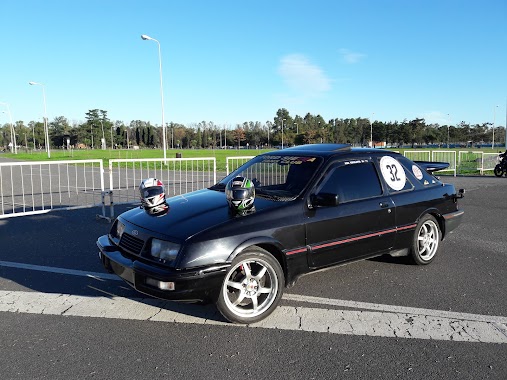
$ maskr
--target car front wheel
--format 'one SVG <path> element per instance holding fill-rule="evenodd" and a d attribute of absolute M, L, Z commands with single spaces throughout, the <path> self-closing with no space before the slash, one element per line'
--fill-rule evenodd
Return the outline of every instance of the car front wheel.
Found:
<path fill-rule="evenodd" d="M 421 219 L 417 226 L 413 241 L 412 252 L 412 257 L 414 262 L 419 265 L 425 265 L 430 263 L 434 258 L 438 250 L 441 237 L 440 229 L 438 223 L 432 215 L 424 215 Z"/>
<path fill-rule="evenodd" d="M 235 258 L 225 276 L 217 302 L 217 308 L 226 319 L 235 323 L 248 324 L 257 322 L 267 317 L 277 306 L 282 296 L 284 284 L 284 273 L 279 263 L 269 252 L 257 247 L 253 247 Z"/>

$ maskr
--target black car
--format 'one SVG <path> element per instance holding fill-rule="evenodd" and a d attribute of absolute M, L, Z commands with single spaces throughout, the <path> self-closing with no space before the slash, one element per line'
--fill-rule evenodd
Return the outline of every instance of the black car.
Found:
<path fill-rule="evenodd" d="M 284 288 L 293 284 L 299 276 L 320 268 L 385 254 L 396 256 L 410 255 L 415 264 L 424 265 L 433 261 L 442 239 L 459 225 L 463 215 L 457 200 L 463 196 L 464 190 L 456 191 L 453 185 L 444 184 L 431 172 L 447 168 L 447 163 L 414 162 L 397 153 L 374 149 L 359 149 L 337 144 L 315 144 L 296 147 L 259 155 L 210 188 L 170 198 L 155 208 L 143 206 L 125 212 L 116 219 L 109 234 L 98 238 L 99 255 L 106 269 L 115 273 L 140 292 L 163 299 L 200 302 L 213 301 L 228 321 L 251 324 L 268 316 L 280 301 Z M 226 194 L 232 193 L 228 187 L 237 177 L 255 187 L 255 197 L 248 209 L 240 210 L 232 205 Z"/>

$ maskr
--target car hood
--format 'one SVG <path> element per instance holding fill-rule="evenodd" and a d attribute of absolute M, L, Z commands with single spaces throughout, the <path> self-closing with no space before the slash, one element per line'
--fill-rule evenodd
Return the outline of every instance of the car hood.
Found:
<path fill-rule="evenodd" d="M 167 199 L 168 209 L 163 213 L 152 215 L 140 207 L 128 211 L 120 215 L 120 218 L 141 228 L 176 239 L 182 242 L 195 235 L 202 232 L 225 223 L 233 223 L 243 218 L 250 218 L 268 209 L 272 209 L 283 207 L 286 202 L 279 202 L 257 197 L 255 199 L 255 211 L 245 216 L 239 216 L 231 212 L 224 192 L 206 189 L 201 190 L 177 196 Z"/>

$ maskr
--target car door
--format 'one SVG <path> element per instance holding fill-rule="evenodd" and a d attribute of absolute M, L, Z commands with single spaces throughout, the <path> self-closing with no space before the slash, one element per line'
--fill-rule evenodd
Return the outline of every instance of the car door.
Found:
<path fill-rule="evenodd" d="M 307 212 L 306 232 L 307 244 L 310 248 L 309 261 L 310 267 L 321 267 L 373 255 L 378 252 L 385 251 L 393 246 L 395 239 L 395 208 L 391 198 L 384 192 L 375 164 L 368 158 L 358 160 L 337 162 L 330 166 L 313 193 L 317 195 L 334 194 L 338 195 L 338 204 L 333 206 L 315 207 L 310 206 Z"/>

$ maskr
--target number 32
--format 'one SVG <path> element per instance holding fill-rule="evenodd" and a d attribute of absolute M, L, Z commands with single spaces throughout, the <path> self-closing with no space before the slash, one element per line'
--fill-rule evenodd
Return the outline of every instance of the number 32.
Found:
<path fill-rule="evenodd" d="M 398 170 L 396 165 L 386 165 L 386 167 L 390 172 L 391 176 L 390 180 L 393 182 L 402 180 L 398 177 Z"/>

